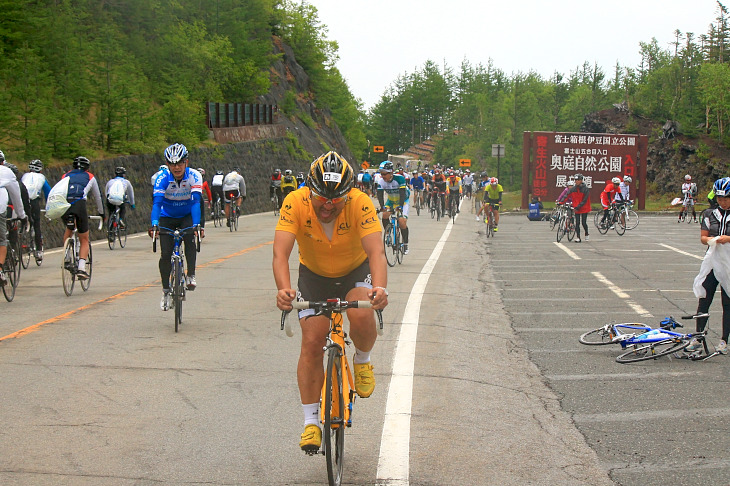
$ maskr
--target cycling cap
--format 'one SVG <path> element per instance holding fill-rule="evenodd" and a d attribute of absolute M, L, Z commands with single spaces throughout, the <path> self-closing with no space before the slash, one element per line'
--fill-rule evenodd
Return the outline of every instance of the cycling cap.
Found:
<path fill-rule="evenodd" d="M 584 176 L 582 174 L 578 173 L 574 176 L 575 181 L 576 180 L 583 180 L 584 178 Z"/>
<path fill-rule="evenodd" d="M 612 178 L 612 183 L 615 184 L 619 184 L 621 182 L 620 178 L 616 177 Z"/>
<path fill-rule="evenodd" d="M 43 169 L 43 165 L 42 161 L 35 159 L 37 160 L 33 160 L 30 162 L 28 167 L 30 172 L 39 172 Z"/>
<path fill-rule="evenodd" d="M 632 182 L 632 178 L 630 176 L 626 175 L 625 175 L 623 179 L 624 181 L 625 182 L 630 183 Z"/>
<path fill-rule="evenodd" d="M 394 168 L 392 162 L 389 161 L 385 161 L 380 164 L 379 169 L 380 172 L 391 173 L 393 172 Z"/>
<path fill-rule="evenodd" d="M 74 159 L 73 163 L 73 167 L 76 169 L 84 170 L 84 171 L 88 170 L 90 166 L 90 162 L 89 159 L 83 156 L 79 156 Z"/>
<path fill-rule="evenodd" d="M 688 174 L 684 176 L 684 178 L 686 181 L 690 181 L 692 179 L 690 175 Z"/>
<path fill-rule="evenodd" d="M 120 166 L 115 168 L 115 175 L 118 176 L 123 176 L 125 173 L 126 175 L 126 170 L 124 167 Z"/>
<path fill-rule="evenodd" d="M 164 156 L 168 164 L 175 164 L 188 158 L 188 151 L 184 144 L 176 143 L 166 148 L 164 152 Z"/>
<path fill-rule="evenodd" d="M 716 180 L 713 186 L 713 190 L 716 196 L 730 197 L 730 177 L 727 177 Z"/>
<path fill-rule="evenodd" d="M 347 161 L 335 152 L 331 151 L 317 158 L 311 165 L 307 179 L 307 186 L 313 191 L 323 197 L 330 199 L 341 197 L 346 195 L 354 185 L 354 174 L 353 170 Z"/>

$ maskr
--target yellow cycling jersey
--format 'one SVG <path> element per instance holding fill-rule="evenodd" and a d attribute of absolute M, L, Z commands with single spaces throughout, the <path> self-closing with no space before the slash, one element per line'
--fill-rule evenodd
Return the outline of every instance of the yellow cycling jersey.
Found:
<path fill-rule="evenodd" d="M 349 274 L 366 260 L 367 256 L 362 247 L 361 239 L 369 234 L 382 231 L 382 227 L 371 198 L 358 189 L 351 189 L 342 212 L 338 216 L 335 222 L 332 240 L 327 237 L 311 205 L 309 187 L 304 187 L 290 193 L 283 202 L 276 230 L 295 234 L 299 250 L 299 261 L 314 273 L 329 278 L 339 277 Z"/>
<path fill-rule="evenodd" d="M 455 178 L 453 184 L 451 177 L 447 178 L 447 187 L 450 192 L 454 192 L 458 191 L 461 192 L 461 178 L 457 177 Z"/>
<path fill-rule="evenodd" d="M 485 195 L 491 200 L 497 200 L 500 198 L 500 194 L 504 191 L 500 183 L 495 186 L 489 185 L 485 186 Z"/>

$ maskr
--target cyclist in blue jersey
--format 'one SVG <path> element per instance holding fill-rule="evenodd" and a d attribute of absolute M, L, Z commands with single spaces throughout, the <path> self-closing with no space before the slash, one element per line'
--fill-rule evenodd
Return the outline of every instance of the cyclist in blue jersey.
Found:
<path fill-rule="evenodd" d="M 65 174 L 62 178 L 69 177 L 67 199 L 71 205 L 62 217 L 66 227 L 63 237 L 63 241 L 71 237 L 75 226 L 77 230 L 80 243 L 78 269 L 76 276 L 81 281 L 89 278 L 86 268 L 86 262 L 89 251 L 89 227 L 86 203 L 88 194 L 91 193 L 96 203 L 99 216 L 104 219 L 104 210 L 100 190 L 97 179 L 89 172 L 90 162 L 88 158 L 79 156 L 74 159 L 73 165 L 74 169 Z"/>
<path fill-rule="evenodd" d="M 201 240 L 204 236 L 204 229 L 200 227 L 202 188 L 203 182 L 201 174 L 196 170 L 188 167 L 188 151 L 184 145 L 177 143 L 168 147 L 163 153 L 169 170 L 160 172 L 154 184 L 153 203 L 151 218 L 152 227 L 149 231 L 151 238 L 154 231 L 160 227 L 173 230 L 194 227 L 196 231 L 185 234 L 184 239 L 186 264 L 188 271 L 187 290 L 196 290 L 196 260 L 195 233 L 199 232 Z M 168 234 L 159 234 L 161 251 L 159 266 L 163 290 L 163 294 L 160 306 L 163 311 L 170 310 L 172 301 L 169 280 L 171 268 L 171 257 L 174 247 L 174 237 Z"/>
<path fill-rule="evenodd" d="M 409 197 L 410 193 L 405 179 L 402 175 L 394 174 L 394 168 L 392 162 L 385 161 L 380 164 L 379 169 L 381 176 L 378 180 L 377 185 L 377 196 L 381 209 L 383 223 L 383 227 L 386 228 L 391 214 L 397 207 L 401 208 L 402 214 L 398 219 L 398 223 L 400 228 L 403 239 L 403 246 L 404 254 L 408 254 L 409 230 L 407 226 L 407 221 L 409 209 Z"/>

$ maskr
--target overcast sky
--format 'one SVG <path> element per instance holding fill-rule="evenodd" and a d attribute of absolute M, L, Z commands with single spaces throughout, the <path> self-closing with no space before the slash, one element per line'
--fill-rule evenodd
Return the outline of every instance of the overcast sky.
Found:
<path fill-rule="evenodd" d="M 617 61 L 623 66 L 635 67 L 640 63 L 639 42 L 649 42 L 655 36 L 661 48 L 669 48 L 676 30 L 694 33 L 696 39 L 707 32 L 717 16 L 718 9 L 716 0 L 616 0 L 597 3 L 584 0 L 524 0 L 520 1 L 464 0 L 307 0 L 318 9 L 320 21 L 328 27 L 327 39 L 338 41 L 340 59 L 337 65 L 355 96 L 363 101 L 366 109 L 371 108 L 398 75 L 418 71 L 429 58 L 443 68 L 444 62 L 457 72 L 464 58 L 475 65 L 493 60 L 494 66 L 508 74 L 533 70 L 548 79 L 556 71 L 566 75 L 586 61 L 599 64 L 609 77 Z"/>

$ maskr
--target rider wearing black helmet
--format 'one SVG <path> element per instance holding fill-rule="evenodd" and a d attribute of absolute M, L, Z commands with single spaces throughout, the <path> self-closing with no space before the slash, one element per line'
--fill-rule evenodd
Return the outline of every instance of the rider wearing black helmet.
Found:
<path fill-rule="evenodd" d="M 290 193 L 286 198 L 275 233 L 273 248 L 273 271 L 278 290 L 276 302 L 280 310 L 291 310 L 291 303 L 298 295 L 301 300 L 322 300 L 335 297 L 350 300 L 370 300 L 376 310 L 387 306 L 387 270 L 380 224 L 371 199 L 360 190 L 353 188 L 355 174 L 346 160 L 334 152 L 329 152 L 315 160 L 311 165 L 305 188 Z M 324 337 L 328 328 L 328 315 L 314 315 L 313 311 L 304 310 L 299 312 L 302 334 L 302 342 L 297 373 L 305 427 L 299 446 L 306 451 L 318 450 L 321 444 L 321 431 L 319 427 L 319 397 L 324 379 L 323 360 Z M 356 348 L 354 359 L 355 389 L 359 396 L 368 397 L 374 391 L 375 381 L 369 356 L 376 339 L 375 317 L 372 309 L 360 309 L 347 313 L 350 324 L 350 336 Z M 300 265 L 299 270 L 298 291 L 292 288 L 289 267 L 289 258 L 296 241 L 298 245 Z"/>
<path fill-rule="evenodd" d="M 78 271 L 76 277 L 81 281 L 89 278 L 86 268 L 86 261 L 89 251 L 89 225 L 86 204 L 87 197 L 90 192 L 96 203 L 99 216 L 104 217 L 104 209 L 97 179 L 89 172 L 90 162 L 88 158 L 79 156 L 74 159 L 73 165 L 74 169 L 64 174 L 63 178 L 69 177 L 67 198 L 67 202 L 71 204 L 62 217 L 66 225 L 63 241 L 71 237 L 74 227 L 78 228 L 78 235 L 80 243 Z"/>

